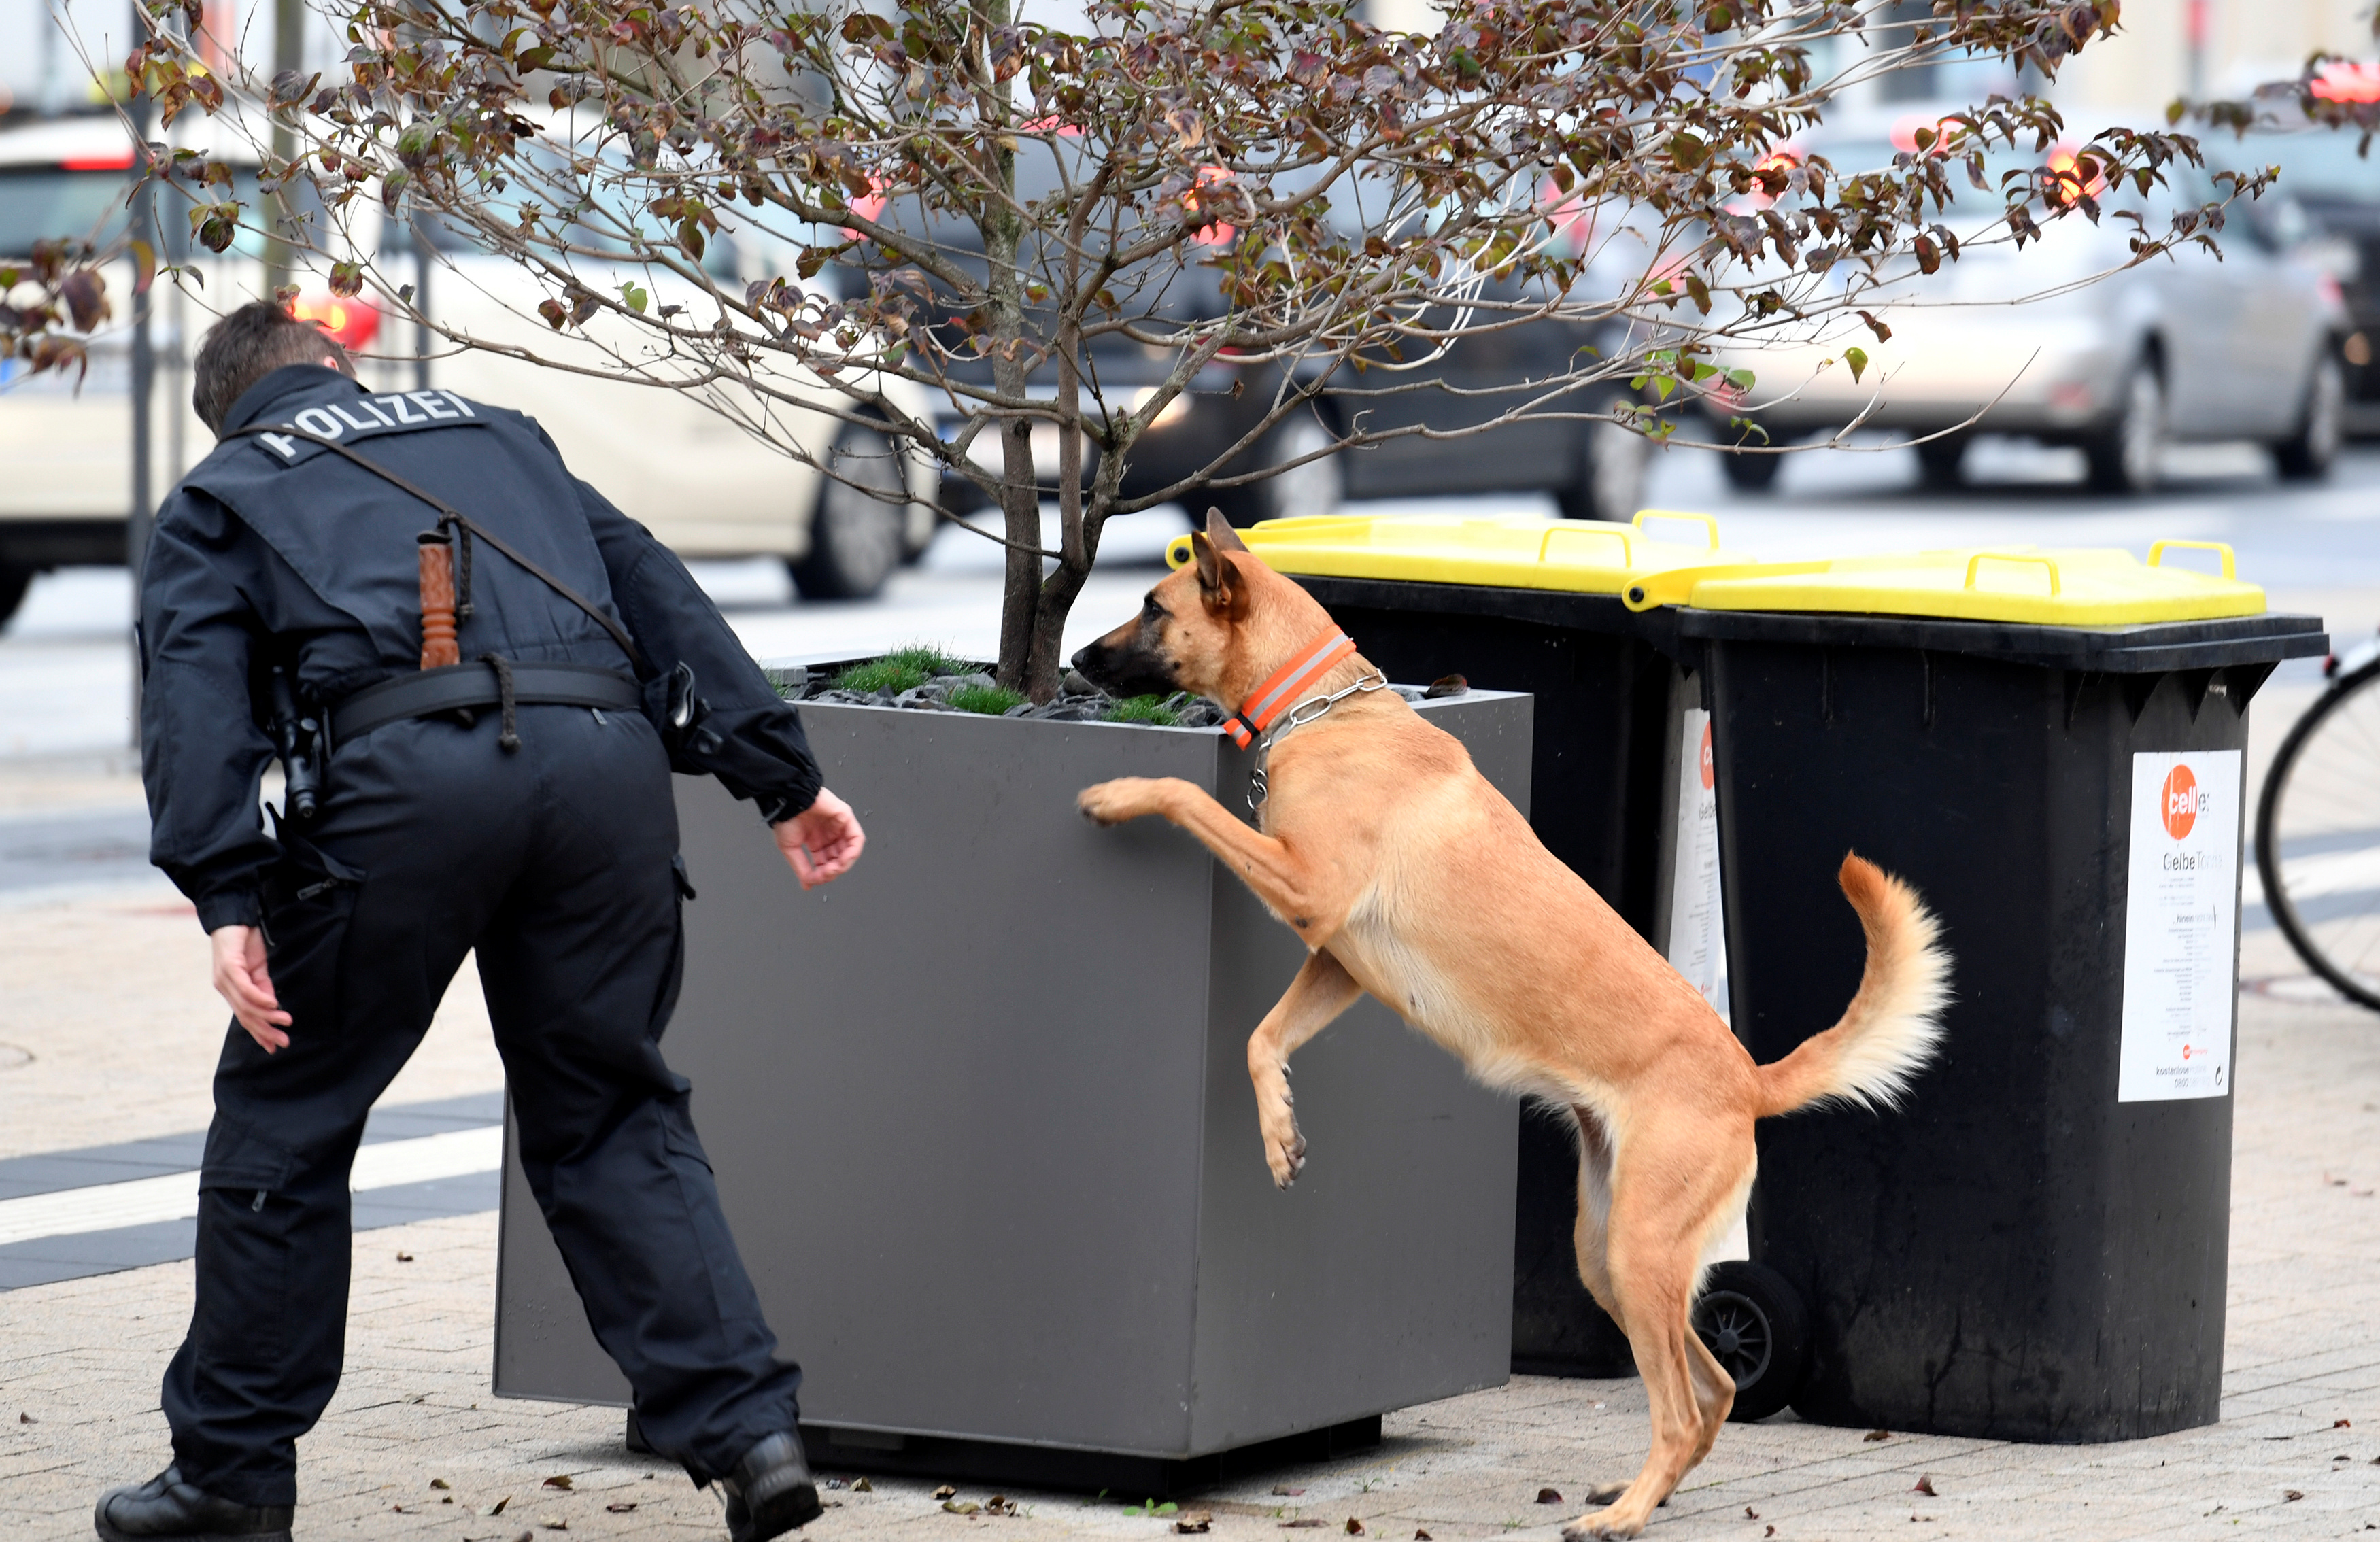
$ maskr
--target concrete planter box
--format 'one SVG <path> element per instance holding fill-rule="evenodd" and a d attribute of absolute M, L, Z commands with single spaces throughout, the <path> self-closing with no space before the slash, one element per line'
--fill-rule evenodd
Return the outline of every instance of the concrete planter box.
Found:
<path fill-rule="evenodd" d="M 667 1053 L 696 1087 L 695 1112 L 743 1253 L 787 1353 L 804 1363 L 803 1415 L 821 1465 L 1161 1490 L 1220 1475 L 1230 1454 L 1312 1455 L 1371 1437 L 1382 1412 L 1503 1382 L 1510 1364 L 1516 1111 L 1368 998 L 1298 1054 L 1293 1072 L 1312 1161 L 1293 1191 L 1276 1191 L 1262 1160 L 1244 1043 L 1299 966 L 1299 943 L 1190 838 L 1156 820 L 1099 831 L 1073 810 L 1077 789 L 1115 775 L 1182 776 L 1242 808 L 1250 759 L 1213 730 L 1166 730 L 812 704 L 804 715 L 820 757 L 870 832 L 866 859 L 843 881 L 803 895 L 747 808 L 707 780 L 678 783 L 684 858 L 700 898 L 686 907 L 687 972 Z M 626 1387 L 594 1342 L 516 1164 L 504 1193 L 495 1380 L 498 1394 L 625 1405 Z M 1424 707 L 1525 811 L 1533 704 L 1527 697 L 1478 693 Z"/>

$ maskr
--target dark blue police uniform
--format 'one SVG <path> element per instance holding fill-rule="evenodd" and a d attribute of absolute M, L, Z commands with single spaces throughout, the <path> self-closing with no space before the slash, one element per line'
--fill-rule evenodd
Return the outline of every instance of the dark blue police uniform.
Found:
<path fill-rule="evenodd" d="M 808 807 L 820 783 L 801 729 L 674 555 L 569 471 L 532 419 L 439 390 L 373 395 L 332 369 L 277 369 L 233 405 L 224 431 L 288 424 L 306 433 L 227 437 L 164 504 L 141 577 L 142 748 L 156 862 L 193 900 L 203 926 L 261 925 L 290 1044 L 269 1056 L 235 1023 L 221 1055 L 200 1183 L 195 1317 L 162 1390 L 182 1480 L 248 1506 L 294 1503 L 297 1439 L 317 1421 L 341 1375 L 351 1248 L 349 1172 L 369 1108 L 413 1051 L 464 955 L 474 949 L 519 1129 L 522 1165 L 602 1344 L 627 1376 L 646 1438 L 705 1482 L 795 1421 L 798 1368 L 783 1361 L 729 1232 L 688 1109 L 689 1087 L 661 1057 L 683 961 L 672 770 L 712 774 L 773 820 Z M 419 537 L 438 516 L 421 502 L 318 442 L 331 439 L 449 504 L 625 628 L 641 660 L 554 586 L 480 542 L 471 554 L 459 644 L 466 662 L 493 656 L 527 678 L 540 666 L 567 666 L 619 692 L 688 664 L 709 713 L 669 743 L 646 712 L 526 698 L 509 710 L 395 718 L 329 745 L 318 817 L 269 835 L 258 816 L 270 668 L 292 671 L 301 708 L 322 719 L 366 687 L 419 671 Z"/>

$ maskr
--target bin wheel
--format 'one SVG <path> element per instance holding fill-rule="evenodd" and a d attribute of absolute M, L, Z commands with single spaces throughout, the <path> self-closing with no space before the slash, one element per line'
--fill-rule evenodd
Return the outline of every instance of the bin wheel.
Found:
<path fill-rule="evenodd" d="M 1796 1290 L 1776 1270 L 1754 1262 L 1736 1260 L 1713 1264 L 1691 1316 L 1697 1336 L 1735 1379 L 1737 1395 L 1728 1418 L 1736 1422 L 1757 1422 L 1783 1409 L 1798 1390 L 1809 1366 L 1808 1314 Z"/>

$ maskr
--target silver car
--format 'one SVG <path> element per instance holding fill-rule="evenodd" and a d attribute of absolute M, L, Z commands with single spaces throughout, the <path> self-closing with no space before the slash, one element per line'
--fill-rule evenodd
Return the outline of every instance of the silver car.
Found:
<path fill-rule="evenodd" d="M 2349 329 L 2337 281 L 2235 207 L 2220 237 L 2221 258 L 2195 246 L 2124 269 L 2134 227 L 2117 212 L 2137 211 L 2154 234 L 2166 231 L 2171 212 L 2217 196 L 2204 172 L 2174 166 L 2170 186 L 2143 198 L 2107 189 L 2096 225 L 2078 214 L 2046 222 L 2039 243 L 1972 246 L 1928 278 L 1911 266 L 1861 304 L 1890 330 L 1882 341 L 1854 317 L 1804 328 L 1765 346 L 1727 345 L 1713 362 L 1755 372 L 1753 389 L 1720 404 L 1715 429 L 1726 443 L 1775 445 L 1854 425 L 1914 440 L 1927 482 L 1953 484 L 1973 432 L 2017 434 L 2082 449 L 2094 487 L 2132 492 L 2154 485 L 2167 442 L 2248 441 L 2266 445 L 2284 478 L 2324 477 L 2340 443 L 2343 398 L 2340 342 Z M 1782 155 L 1823 154 L 1839 175 L 1885 168 L 1935 118 L 1921 113 L 1828 130 L 1779 149 Z M 2042 155 L 1994 155 L 1981 193 L 1954 164 L 1951 181 L 1961 195 L 1940 219 L 1963 240 L 1998 219 L 1999 174 L 2071 153 L 2059 146 Z M 1782 463 L 1779 455 L 1738 452 L 1724 457 L 1729 480 L 1744 490 L 1769 486 Z M 1725 425 L 1736 414 L 1760 424 L 1768 439 Z M 1843 359 L 1850 346 L 1869 356 L 1859 379 Z"/>

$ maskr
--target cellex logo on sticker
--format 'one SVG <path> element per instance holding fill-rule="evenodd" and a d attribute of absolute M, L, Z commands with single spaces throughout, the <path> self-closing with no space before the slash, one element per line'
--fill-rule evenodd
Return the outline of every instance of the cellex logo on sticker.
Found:
<path fill-rule="evenodd" d="M 2193 828 L 2197 816 L 2207 806 L 2207 796 L 2187 764 L 2176 764 L 2162 785 L 2162 820 L 2168 834 L 2177 842 L 2186 838 Z"/>

